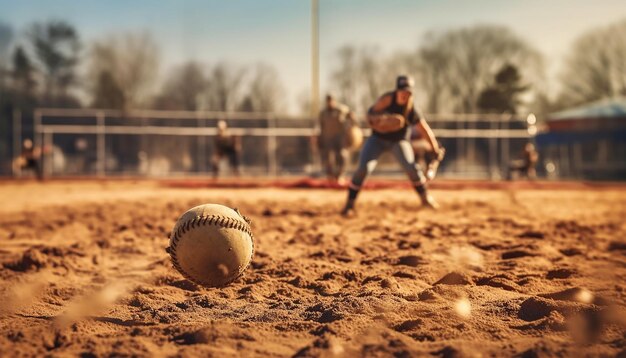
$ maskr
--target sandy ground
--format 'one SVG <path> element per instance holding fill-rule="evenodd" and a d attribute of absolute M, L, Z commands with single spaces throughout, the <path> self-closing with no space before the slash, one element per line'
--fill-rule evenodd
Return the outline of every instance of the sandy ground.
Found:
<path fill-rule="evenodd" d="M 0 351 L 3 356 L 81 355 L 89 356 L 296 356 L 300 357 L 359 356 L 423 356 L 464 357 L 507 356 L 626 356 L 626 190 L 548 191 L 467 190 L 433 191 L 443 207 L 439 212 L 419 211 L 415 194 L 408 190 L 365 191 L 360 199 L 358 217 L 344 219 L 336 214 L 345 196 L 343 191 L 260 189 L 174 189 L 147 182 L 53 182 L 48 184 L 0 182 Z M 173 269 L 166 251 L 168 235 L 178 216 L 194 205 L 210 202 L 233 206 L 252 219 L 257 246 L 253 263 L 244 276 L 223 289 L 204 289 L 191 284 Z"/>

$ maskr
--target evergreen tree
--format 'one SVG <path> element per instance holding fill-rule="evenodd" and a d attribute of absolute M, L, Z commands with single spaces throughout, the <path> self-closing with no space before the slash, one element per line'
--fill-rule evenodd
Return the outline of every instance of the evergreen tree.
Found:
<path fill-rule="evenodd" d="M 20 45 L 15 49 L 12 60 L 13 64 L 13 69 L 11 73 L 14 88 L 19 95 L 29 97 L 34 96 L 34 91 L 36 86 L 36 82 L 34 78 L 35 73 L 35 69 L 31 61 L 26 53 Z"/>
<path fill-rule="evenodd" d="M 78 33 L 72 25 L 62 21 L 53 21 L 44 24 L 38 23 L 33 26 L 29 33 L 29 37 L 33 51 L 44 76 L 44 82 L 45 94 L 44 99 L 46 105 L 61 106 L 70 104 L 77 101 L 69 96 L 68 91 L 71 86 L 76 84 L 77 80 L 76 67 L 78 63 L 80 44 Z"/>
<path fill-rule="evenodd" d="M 528 90 L 529 86 L 522 84 L 522 80 L 517 68 L 510 64 L 505 64 L 495 76 L 494 83 L 483 90 L 479 96 L 477 103 L 480 110 L 488 112 L 503 113 L 516 113 L 521 102 L 518 96 Z"/>

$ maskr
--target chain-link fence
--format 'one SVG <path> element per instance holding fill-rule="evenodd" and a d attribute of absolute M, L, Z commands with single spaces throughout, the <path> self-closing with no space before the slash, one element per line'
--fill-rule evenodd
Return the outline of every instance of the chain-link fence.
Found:
<path fill-rule="evenodd" d="M 210 173 L 212 156 L 215 152 L 214 140 L 217 133 L 217 121 L 226 120 L 231 134 L 242 138 L 241 166 L 243 175 L 275 176 L 297 174 L 320 175 L 319 154 L 312 138 L 315 134 L 315 119 L 279 116 L 269 113 L 242 113 L 163 111 L 144 110 L 123 112 L 110 110 L 72 109 L 37 109 L 34 115 L 34 133 L 35 145 L 44 149 L 43 165 L 45 176 L 142 176 L 153 177 L 187 175 L 205 175 Z M 529 124 L 526 116 L 494 115 L 455 115 L 427 115 L 428 121 L 442 145 L 448 150 L 440 169 L 440 176 L 459 178 L 500 178 L 505 175 L 511 160 L 520 156 L 523 146 L 534 136 L 534 122 Z M 376 173 L 384 175 L 401 175 L 401 169 L 387 153 L 381 159 Z M 354 166 L 359 154 L 353 152 L 351 170 Z M 19 145 L 21 138 L 14 136 L 14 147 Z"/>

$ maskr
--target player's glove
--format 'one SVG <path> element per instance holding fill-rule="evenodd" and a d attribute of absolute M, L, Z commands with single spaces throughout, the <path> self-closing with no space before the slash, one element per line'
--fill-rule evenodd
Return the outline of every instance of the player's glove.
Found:
<path fill-rule="evenodd" d="M 384 113 L 382 114 L 369 114 L 367 118 L 369 126 L 375 131 L 381 133 L 388 133 L 398 131 L 406 126 L 406 120 L 404 116 L 397 114 Z"/>

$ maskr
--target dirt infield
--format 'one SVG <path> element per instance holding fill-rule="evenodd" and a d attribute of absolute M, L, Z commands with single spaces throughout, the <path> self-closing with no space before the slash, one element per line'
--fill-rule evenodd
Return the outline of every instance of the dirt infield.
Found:
<path fill-rule="evenodd" d="M 493 356 L 613 356 L 626 353 L 626 190 L 612 188 L 573 190 L 433 190 L 443 207 L 439 212 L 419 211 L 415 194 L 407 189 L 365 190 L 360 199 L 358 217 L 343 220 L 337 213 L 346 193 L 336 190 L 171 188 L 155 182 L 101 182 L 0 183 L 0 301 L 0 350 L 3 356 L 79 355 L 88 356 L 276 356 L 283 357 L 422 356 L 466 357 Z M 257 252 L 245 276 L 224 289 L 204 289 L 191 284 L 173 269 L 166 252 L 169 232 L 178 216 L 191 206 L 209 202 L 230 205 L 252 218 Z"/>

